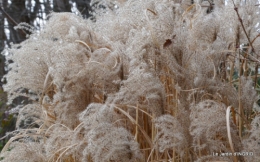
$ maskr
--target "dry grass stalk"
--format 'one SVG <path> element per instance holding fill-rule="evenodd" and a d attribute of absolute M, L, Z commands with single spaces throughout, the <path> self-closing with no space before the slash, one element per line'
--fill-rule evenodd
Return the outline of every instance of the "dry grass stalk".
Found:
<path fill-rule="evenodd" d="M 134 162 L 170 161 L 174 162 L 207 161 L 260 161 L 259 145 L 255 145 L 260 139 L 258 135 L 259 111 L 252 108 L 259 96 L 255 90 L 258 86 L 258 56 L 260 44 L 257 24 L 259 20 L 259 8 L 255 6 L 259 1 L 254 0 L 247 3 L 229 2 L 214 1 L 214 5 L 208 1 L 196 1 L 192 4 L 188 1 L 163 1 L 159 3 L 153 0 L 105 1 L 93 0 L 91 3 L 94 10 L 93 17 L 94 21 L 66 13 L 51 13 L 47 23 L 40 33 L 34 33 L 24 42 L 9 49 L 10 54 L 6 60 L 14 62 L 8 65 L 10 70 L 6 76 L 7 84 L 3 87 L 8 94 L 10 103 L 19 96 L 25 96 L 33 103 L 24 107 L 20 110 L 17 122 L 17 131 L 1 152 L 3 162 L 29 160 L 56 162 L 74 162 L 78 161 L 97 162 L 119 161 Z M 212 156 L 213 153 L 234 153 L 248 150 L 255 153 L 255 157 Z M 23 91 L 30 90 L 29 94 Z M 114 8 L 115 4 L 120 8 Z"/>

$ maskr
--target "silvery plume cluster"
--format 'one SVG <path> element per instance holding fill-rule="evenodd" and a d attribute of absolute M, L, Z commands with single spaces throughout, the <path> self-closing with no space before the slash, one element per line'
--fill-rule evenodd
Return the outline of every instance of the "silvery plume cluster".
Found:
<path fill-rule="evenodd" d="M 260 52 L 259 23 L 259 1 L 221 0 L 208 1 L 196 0 L 192 1 L 186 0 L 132 0 L 104 1 L 91 1 L 94 12 L 90 19 L 83 19 L 81 15 L 77 15 L 70 13 L 53 13 L 49 15 L 46 25 L 39 32 L 35 32 L 29 36 L 27 40 L 8 49 L 9 70 L 5 77 L 7 82 L 4 86 L 4 90 L 8 92 L 9 103 L 21 96 L 27 97 L 30 102 L 19 110 L 15 132 L 0 154 L 2 162 L 111 162 L 192 161 L 202 162 L 211 161 L 246 161 L 251 162 L 260 160 L 260 137 L 258 108 L 256 103 L 258 96 L 254 87 L 257 87 L 257 72 Z M 232 156 L 236 153 L 248 153 L 254 156 Z M 229 152 L 229 156 L 213 156 L 218 154 Z"/>

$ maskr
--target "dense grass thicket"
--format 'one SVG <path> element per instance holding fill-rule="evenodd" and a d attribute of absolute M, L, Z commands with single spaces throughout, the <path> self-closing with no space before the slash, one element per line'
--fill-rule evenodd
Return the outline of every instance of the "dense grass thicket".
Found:
<path fill-rule="evenodd" d="M 238 161 L 255 162 L 260 161 L 260 118 L 258 100 L 259 81 L 258 70 L 260 62 L 259 0 L 217 0 L 211 1 L 193 0 L 121 0 L 115 1 L 95 0 L 91 2 L 94 11 L 91 19 L 83 19 L 82 16 L 69 13 L 52 13 L 48 18 L 47 23 L 40 32 L 35 32 L 29 36 L 27 40 L 8 49 L 9 54 L 7 58 L 9 72 L 5 76 L 7 82 L 3 88 L 8 94 L 9 103 L 21 96 L 28 98 L 29 103 L 20 108 L 15 131 L 9 134 L 13 137 L 7 142 L 0 155 L 2 162 L 153 162 L 166 161 L 177 162 Z M 25 24 L 20 24 L 19 28 L 33 30 Z"/>

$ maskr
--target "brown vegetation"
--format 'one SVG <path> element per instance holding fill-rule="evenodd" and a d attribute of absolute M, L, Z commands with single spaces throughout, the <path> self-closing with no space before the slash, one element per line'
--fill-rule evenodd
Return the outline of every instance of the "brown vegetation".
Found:
<path fill-rule="evenodd" d="M 50 15 L 47 24 L 39 33 L 35 32 L 24 42 L 9 49 L 9 59 L 15 63 L 9 64 L 9 71 L 6 76 L 7 82 L 3 89 L 9 93 L 9 103 L 18 96 L 26 96 L 36 102 L 25 106 L 20 110 L 16 133 L 9 141 L 1 153 L 2 161 L 33 161 L 76 162 L 80 161 L 97 162 L 176 161 L 260 161 L 259 130 L 259 118 L 256 103 L 258 96 L 255 90 L 258 86 L 258 72 L 260 44 L 259 33 L 259 9 L 257 0 L 245 1 L 195 1 L 191 5 L 190 1 L 168 0 L 161 1 L 149 0 L 130 0 L 125 2 L 99 1 L 92 1 L 95 11 L 92 19 L 85 20 L 81 17 L 68 13 L 54 13 Z M 30 112 L 39 127 L 35 128 L 28 125 L 26 129 L 20 127 L 21 123 L 29 117 L 26 112 Z M 252 152 L 254 156 L 231 156 L 238 152 Z M 213 156 L 215 153 L 230 153 L 229 156 Z M 30 90 L 25 94 L 24 89 Z"/>

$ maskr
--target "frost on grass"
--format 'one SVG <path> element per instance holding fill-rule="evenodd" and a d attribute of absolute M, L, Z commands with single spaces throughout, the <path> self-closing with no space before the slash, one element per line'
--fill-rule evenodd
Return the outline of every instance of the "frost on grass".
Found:
<path fill-rule="evenodd" d="M 234 4 L 230 1 L 211 1 L 167 0 L 163 1 L 147 0 L 110 1 L 104 0 L 92 0 L 91 4 L 93 8 L 93 19 L 85 19 L 70 13 L 54 13 L 50 14 L 46 24 L 39 33 L 34 33 L 24 42 L 12 46 L 7 57 L 9 71 L 5 76 L 7 83 L 3 88 L 7 92 L 10 105 L 18 96 L 27 97 L 31 103 L 22 107 L 19 113 L 14 136 L 8 143 L 1 154 L 2 160 L 17 161 L 13 155 L 29 161 L 64 161 L 68 162 L 77 161 L 99 162 L 118 161 L 187 161 L 234 160 L 233 157 L 214 158 L 209 156 L 214 152 L 231 152 L 231 147 L 227 137 L 226 112 L 226 107 L 233 106 L 230 118 L 230 132 L 235 151 L 250 150 L 257 155 L 249 158 L 237 157 L 237 160 L 259 161 L 258 150 L 258 145 L 253 143 L 258 140 L 256 125 L 258 118 L 252 108 L 257 98 L 257 93 L 254 88 L 257 82 L 256 71 L 260 44 L 258 31 L 259 13 L 258 0 L 253 0 L 247 3 L 234 0 Z M 243 28 L 234 9 L 235 4 L 238 9 L 238 13 L 243 22 Z"/>
<path fill-rule="evenodd" d="M 35 128 L 35 127 L 38 128 L 41 124 L 42 126 L 43 121 L 43 117 L 44 113 L 43 113 L 41 108 L 39 104 L 29 104 L 20 109 L 18 117 L 16 123 L 16 129 L 20 129 Z"/>
<path fill-rule="evenodd" d="M 255 117 L 251 124 L 252 127 L 250 131 L 249 130 L 250 135 L 249 138 L 243 140 L 245 147 L 244 151 L 252 152 L 254 156 L 249 156 L 245 158 L 249 161 L 253 161 L 260 158 L 260 150 L 259 152 L 260 144 L 260 140 L 259 133 L 260 135 L 259 129 L 260 123 L 260 119 L 259 115 Z"/>
<path fill-rule="evenodd" d="M 45 156 L 44 155 L 44 151 L 42 145 L 36 142 L 14 142 L 9 146 L 8 150 L 3 153 L 1 153 L 1 162 L 22 162 L 44 162 L 47 160 Z"/>
<path fill-rule="evenodd" d="M 87 155 L 90 154 L 92 158 L 93 156 L 93 161 L 126 161 L 133 162 L 139 160 L 143 158 L 141 153 L 140 153 L 138 144 L 134 139 L 132 135 L 126 130 L 123 128 L 117 128 L 107 123 L 100 123 L 97 127 L 91 130 L 88 134 L 88 145 L 83 152 L 87 154 Z"/>
<path fill-rule="evenodd" d="M 225 117 L 226 109 L 225 105 L 216 102 L 212 100 L 205 100 L 195 105 L 190 107 L 191 111 L 190 118 L 191 119 L 190 132 L 193 137 L 193 146 L 195 151 L 199 154 L 207 152 L 206 154 L 209 155 L 215 152 L 222 152 L 227 153 L 232 151 L 229 146 L 227 132 L 226 118 Z M 237 135 L 238 133 L 235 126 L 233 122 L 230 123 L 231 128 L 232 140 L 234 144 L 234 148 L 235 152 L 239 152 L 242 147 L 241 141 Z M 232 161 L 232 155 L 230 158 Z"/>
<path fill-rule="evenodd" d="M 166 150 L 170 150 L 174 149 L 183 157 L 184 152 L 184 148 L 187 146 L 187 142 L 184 134 L 183 129 L 177 119 L 170 115 L 164 115 L 162 116 L 161 116 L 154 121 L 155 122 L 155 126 L 158 130 L 158 133 L 155 139 L 155 143 L 158 143 L 159 149 L 160 152 L 164 152 Z"/>

